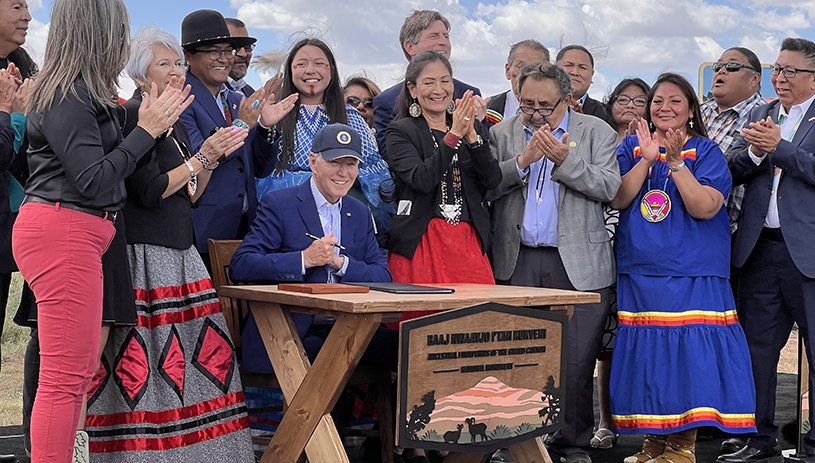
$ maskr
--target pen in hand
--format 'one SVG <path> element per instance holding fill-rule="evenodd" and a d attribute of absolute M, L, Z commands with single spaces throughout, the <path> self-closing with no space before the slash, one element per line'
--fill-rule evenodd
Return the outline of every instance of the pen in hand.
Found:
<path fill-rule="evenodd" d="M 320 240 L 321 238 L 316 236 L 309 233 L 305 233 L 307 234 L 305 235 L 314 240 Z M 334 247 L 344 250 L 345 250 L 345 247 L 339 244 L 334 244 Z"/>

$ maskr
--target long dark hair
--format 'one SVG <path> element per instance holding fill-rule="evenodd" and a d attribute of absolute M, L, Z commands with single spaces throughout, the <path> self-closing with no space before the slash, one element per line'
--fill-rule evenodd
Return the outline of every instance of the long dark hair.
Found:
<path fill-rule="evenodd" d="M 699 102 L 692 86 L 685 78 L 678 74 L 672 73 L 663 73 L 658 78 L 648 94 L 645 115 L 646 121 L 651 125 L 652 121 L 650 113 L 650 107 L 656 91 L 664 83 L 671 83 L 677 86 L 681 91 L 689 103 L 692 115 L 691 119 L 694 125 L 686 124 L 687 133 L 694 137 L 708 138 L 708 134 L 702 118 Z"/>
<path fill-rule="evenodd" d="M 38 72 L 38 66 L 23 47 L 19 47 L 7 56 L 7 61 L 10 63 L 14 63 L 19 70 L 23 79 L 30 78 Z"/>
<path fill-rule="evenodd" d="M 398 107 L 398 111 L 394 119 L 400 119 L 406 117 L 410 117 L 409 108 L 414 101 L 410 94 L 407 84 L 410 83 L 416 86 L 417 79 L 427 65 L 436 62 L 442 62 L 450 73 L 452 79 L 452 67 L 449 61 L 445 56 L 434 51 L 426 51 L 413 58 L 407 66 L 403 88 L 397 101 Z"/>
<path fill-rule="evenodd" d="M 292 64 L 295 56 L 300 49 L 308 45 L 316 46 L 322 50 L 328 59 L 331 69 L 331 80 L 323 95 L 323 103 L 331 123 L 338 123 L 347 124 L 347 115 L 343 92 L 335 58 L 330 48 L 322 40 L 315 38 L 306 38 L 298 42 L 293 46 L 286 59 L 284 70 L 284 79 L 281 99 L 286 97 L 298 91 L 293 82 L 292 69 Z M 295 142 L 295 133 L 300 107 L 300 99 L 295 102 L 294 108 L 279 122 L 282 138 L 282 155 L 279 159 L 276 170 L 280 172 L 284 171 L 294 158 Z"/>
<path fill-rule="evenodd" d="M 612 110 L 620 94 L 627 88 L 632 85 L 640 88 L 644 94 L 648 95 L 651 89 L 649 85 L 643 80 L 639 78 L 625 78 L 620 82 L 608 96 L 604 103 L 604 108 L 609 117 L 609 123 L 615 131 L 618 130 L 616 121 L 613 121 Z"/>

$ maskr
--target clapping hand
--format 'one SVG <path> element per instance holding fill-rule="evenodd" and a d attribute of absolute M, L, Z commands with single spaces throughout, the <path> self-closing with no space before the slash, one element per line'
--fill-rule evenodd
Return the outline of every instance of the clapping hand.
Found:
<path fill-rule="evenodd" d="M 243 145 L 245 139 L 248 135 L 248 130 L 243 128 L 238 128 L 233 126 L 221 128 L 204 142 L 199 152 L 206 157 L 211 164 L 217 163 L 222 156 L 227 157 Z"/>
<path fill-rule="evenodd" d="M 631 120 L 626 129 L 624 136 L 634 135 L 636 134 L 639 123 L 639 121 L 643 118 L 634 118 L 636 119 Z"/>
<path fill-rule="evenodd" d="M 684 146 L 685 138 L 685 133 L 680 129 L 676 130 L 669 128 L 665 137 L 665 145 L 666 150 L 665 159 L 670 167 L 675 167 L 682 163 L 682 147 Z"/>
<path fill-rule="evenodd" d="M 450 131 L 452 134 L 461 139 L 466 137 L 467 141 L 471 143 L 476 141 L 477 135 L 473 136 L 474 130 L 475 106 L 473 100 L 473 92 L 469 90 L 464 93 L 461 99 L 457 100 L 453 114 L 453 122 Z"/>
<path fill-rule="evenodd" d="M 19 86 L 17 80 L 14 75 L 7 70 L 0 70 L 0 111 L 1 111 L 11 114 L 14 102 L 15 94 Z"/>
<path fill-rule="evenodd" d="M 571 106 L 572 110 L 576 112 L 581 114 L 583 113 L 582 104 L 582 100 L 578 98 L 573 98 L 572 101 Z"/>
<path fill-rule="evenodd" d="M 747 142 L 751 144 L 751 150 L 755 156 L 762 156 L 770 152 L 774 152 L 781 140 L 780 130 L 780 126 L 774 123 L 769 116 L 765 119 L 750 123 L 749 128 L 745 128 L 741 131 L 741 135 Z"/>
<path fill-rule="evenodd" d="M 644 119 L 640 119 L 637 125 L 636 132 L 640 149 L 642 154 L 643 160 L 652 165 L 659 157 L 659 142 L 658 135 L 650 132 L 647 121 Z"/>
<path fill-rule="evenodd" d="M 544 128 L 542 127 L 535 132 L 530 139 L 522 154 L 518 157 L 517 162 L 518 166 L 521 170 L 525 170 L 530 165 L 542 159 L 544 155 L 543 146 Z"/>
<path fill-rule="evenodd" d="M 475 108 L 475 116 L 477 120 L 482 121 L 485 119 L 488 107 L 489 102 L 491 101 L 491 97 L 483 98 L 478 95 L 473 95 L 473 101 Z"/>
<path fill-rule="evenodd" d="M 556 165 L 560 166 L 569 154 L 568 139 L 568 132 L 564 133 L 560 142 L 551 132 L 549 125 L 545 124 L 538 132 L 542 132 L 542 148 L 544 155 Z"/>
<path fill-rule="evenodd" d="M 178 119 L 180 115 L 193 101 L 195 95 L 189 95 L 191 87 L 185 84 L 185 77 L 178 78 L 172 77 L 169 83 L 160 96 L 158 95 L 157 84 L 153 82 L 149 93 L 143 91 L 143 99 L 138 112 L 139 125 L 154 138 L 158 137 L 171 127 Z"/>
<path fill-rule="evenodd" d="M 267 89 L 265 86 L 257 90 L 248 98 L 243 97 L 238 110 L 238 118 L 247 124 L 250 129 L 254 127 L 258 120 L 262 107 L 266 101 Z"/>
<path fill-rule="evenodd" d="M 260 122 L 264 127 L 273 127 L 279 123 L 294 107 L 296 102 L 299 97 L 299 93 L 294 93 L 276 103 L 274 103 L 275 94 L 271 94 L 262 107 Z"/>

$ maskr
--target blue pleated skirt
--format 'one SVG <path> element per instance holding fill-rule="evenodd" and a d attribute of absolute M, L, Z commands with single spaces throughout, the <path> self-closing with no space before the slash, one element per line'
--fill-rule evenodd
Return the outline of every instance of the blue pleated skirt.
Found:
<path fill-rule="evenodd" d="M 713 426 L 729 433 L 755 433 L 755 391 L 748 346 L 737 317 L 730 285 L 726 279 L 718 277 L 675 277 L 620 274 L 617 281 L 618 330 L 612 365 L 610 388 L 614 426 L 617 432 L 624 434 L 667 434 L 703 426 Z"/>

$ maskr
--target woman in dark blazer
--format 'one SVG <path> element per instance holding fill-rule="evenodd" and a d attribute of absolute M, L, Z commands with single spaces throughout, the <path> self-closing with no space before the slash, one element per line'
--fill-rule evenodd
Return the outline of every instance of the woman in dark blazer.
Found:
<path fill-rule="evenodd" d="M 474 118 L 473 92 L 467 92 L 455 103 L 456 109 L 451 114 L 448 110 L 453 101 L 453 82 L 451 65 L 444 56 L 434 52 L 425 52 L 413 58 L 407 69 L 404 89 L 400 98 L 401 110 L 387 130 L 387 147 L 391 172 L 395 181 L 397 214 L 385 234 L 383 245 L 389 251 L 388 262 L 394 281 L 410 283 L 477 283 L 494 284 L 493 274 L 486 255 L 490 223 L 489 212 L 484 197 L 487 190 L 497 187 L 501 180 L 501 173 L 497 161 L 490 153 L 489 146 L 479 135 L 480 123 Z M 412 312 L 410 318 L 421 316 L 420 312 Z"/>

